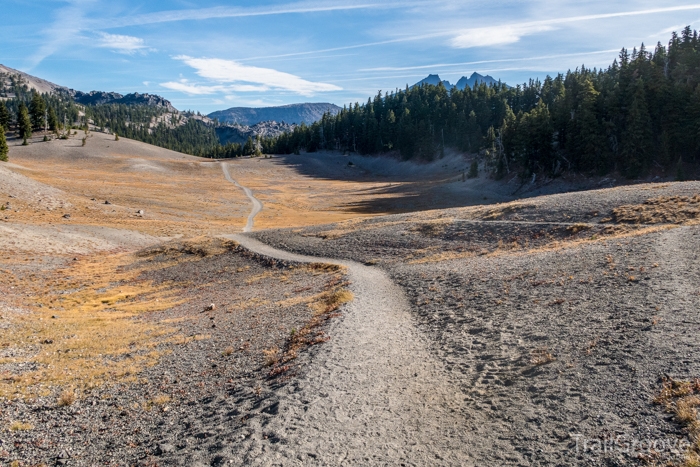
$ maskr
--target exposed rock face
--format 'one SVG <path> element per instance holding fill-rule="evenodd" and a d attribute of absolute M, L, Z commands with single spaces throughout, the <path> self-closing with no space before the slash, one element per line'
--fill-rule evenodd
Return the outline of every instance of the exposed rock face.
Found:
<path fill-rule="evenodd" d="M 283 133 L 293 131 L 296 125 L 285 123 L 280 123 L 272 121 L 258 123 L 252 126 L 236 125 L 216 127 L 216 132 L 221 144 L 236 143 L 244 144 L 249 137 L 254 138 L 259 135 L 264 138 L 277 136 Z"/>
<path fill-rule="evenodd" d="M 84 93 L 80 91 L 74 91 L 73 96 L 75 101 L 81 104 L 89 105 L 104 104 L 110 104 L 143 105 L 163 108 L 170 112 L 176 112 L 176 110 L 169 101 L 160 96 L 146 93 L 142 94 L 138 93 L 127 94 L 126 96 L 113 92 L 92 91 L 88 93 Z"/>
<path fill-rule="evenodd" d="M 254 125 L 258 123 L 272 121 L 293 124 L 299 124 L 303 123 L 310 124 L 320 119 L 324 113 L 329 112 L 334 115 L 342 109 L 334 104 L 326 103 L 303 103 L 301 104 L 294 104 L 276 107 L 255 108 L 237 107 L 220 111 L 216 111 L 208 115 L 211 119 L 217 119 L 222 123 L 244 125 Z"/>

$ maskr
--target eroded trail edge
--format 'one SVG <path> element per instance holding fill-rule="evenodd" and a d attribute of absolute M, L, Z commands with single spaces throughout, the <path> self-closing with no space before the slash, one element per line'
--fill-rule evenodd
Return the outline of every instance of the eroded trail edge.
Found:
<path fill-rule="evenodd" d="M 250 189 L 239 184 L 236 180 L 231 177 L 227 163 L 222 162 L 221 165 L 225 178 L 239 188 L 241 188 L 252 203 L 252 208 L 247 220 L 246 226 L 243 228 L 243 232 L 251 232 L 253 229 L 255 216 L 263 209 L 263 204 L 255 197 Z"/>
<path fill-rule="evenodd" d="M 461 414 L 462 394 L 448 379 L 442 365 L 430 353 L 426 342 L 414 327 L 409 312 L 409 304 L 402 290 L 381 270 L 354 262 L 306 256 L 278 250 L 244 235 L 229 235 L 250 251 L 283 260 L 301 262 L 326 262 L 346 266 L 355 299 L 344 308 L 344 318 L 334 323 L 330 332 L 331 340 L 321 346 L 313 361 L 298 379 L 279 390 L 279 408 L 277 416 L 252 420 L 250 425 L 254 432 L 240 443 L 241 462 L 282 465 L 378 465 L 406 463 L 416 465 L 471 465 L 464 449 L 467 429 Z"/>

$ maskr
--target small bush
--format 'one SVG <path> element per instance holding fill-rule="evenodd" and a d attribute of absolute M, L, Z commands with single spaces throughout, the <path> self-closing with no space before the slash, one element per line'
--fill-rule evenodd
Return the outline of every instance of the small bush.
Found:
<path fill-rule="evenodd" d="M 10 426 L 10 431 L 29 431 L 33 429 L 34 428 L 31 424 L 24 422 L 18 421 L 14 421 Z"/>
<path fill-rule="evenodd" d="M 58 399 L 58 406 L 62 407 L 66 407 L 71 405 L 75 402 L 76 398 L 74 391 L 70 389 L 67 389 L 62 392 Z"/>
<path fill-rule="evenodd" d="M 279 357 L 280 351 L 276 346 L 272 348 L 263 350 L 263 353 L 265 357 L 265 366 L 271 366 L 275 364 L 279 361 Z"/>

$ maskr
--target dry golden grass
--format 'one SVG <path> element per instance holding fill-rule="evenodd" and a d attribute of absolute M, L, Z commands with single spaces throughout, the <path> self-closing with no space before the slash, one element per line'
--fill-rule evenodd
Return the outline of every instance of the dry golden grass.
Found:
<path fill-rule="evenodd" d="M 264 349 L 263 352 L 265 359 L 265 366 L 271 366 L 275 364 L 279 361 L 280 357 L 280 350 L 277 346 L 269 349 Z"/>
<path fill-rule="evenodd" d="M 167 395 L 159 395 L 155 397 L 150 401 L 155 405 L 159 406 L 163 406 L 170 402 L 171 398 L 171 397 Z"/>
<path fill-rule="evenodd" d="M 532 351 L 530 360 L 531 364 L 539 366 L 550 363 L 557 359 L 549 352 L 547 348 L 542 349 L 537 349 Z"/>
<path fill-rule="evenodd" d="M 490 208 L 485 210 L 481 209 L 476 210 L 479 217 L 484 220 L 496 220 L 501 218 L 505 215 L 515 213 L 526 209 L 535 207 L 534 205 L 522 203 L 523 202 L 513 202 L 499 205 L 494 209 Z"/>
<path fill-rule="evenodd" d="M 683 223 L 700 218 L 700 195 L 696 195 L 692 197 L 686 196 L 675 196 L 654 198 L 646 201 L 642 204 L 634 205 L 626 205 L 613 209 L 613 213 L 612 220 L 619 223 L 644 224 Z"/>
<path fill-rule="evenodd" d="M 29 431 L 31 430 L 35 427 L 29 423 L 19 421 L 15 421 L 10 424 L 9 429 L 11 431 Z"/>
<path fill-rule="evenodd" d="M 12 398 L 54 394 L 67 387 L 85 391 L 109 381 L 133 380 L 142 368 L 155 364 L 160 356 L 158 345 L 172 337 L 173 330 L 166 326 L 137 319 L 141 314 L 168 309 L 179 302 L 167 284 L 158 286 L 138 278 L 142 271 L 155 266 L 147 262 L 141 262 L 138 267 L 127 268 L 137 259 L 127 254 L 94 257 L 72 262 L 68 268 L 56 272 L 52 281 L 39 283 L 28 277 L 16 284 L 28 293 L 36 306 L 28 314 L 12 317 L 9 327 L 0 330 L 0 340 L 15 349 L 20 357 L 7 357 L 0 359 L 0 364 L 30 364 L 34 370 L 5 374 L 0 381 L 0 397 Z"/>
<path fill-rule="evenodd" d="M 71 389 L 67 389 L 62 392 L 58 398 L 57 403 L 58 407 L 64 407 L 72 405 L 76 399 L 75 391 Z"/>
<path fill-rule="evenodd" d="M 270 376 L 277 376 L 287 371 L 290 367 L 289 363 L 296 358 L 303 348 L 325 342 L 330 338 L 320 329 L 326 321 L 339 315 L 337 312 L 343 304 L 351 302 L 354 294 L 345 288 L 348 284 L 344 279 L 344 274 L 336 274 L 326 283 L 324 292 L 303 297 L 298 302 L 295 297 L 293 304 L 306 303 L 308 307 L 314 311 L 313 316 L 300 330 L 292 329 L 290 333 L 290 338 L 284 350 L 276 348 L 270 349 L 264 351 L 266 365 L 274 367 L 270 370 Z"/>
<path fill-rule="evenodd" d="M 696 467 L 700 465 L 700 419 L 698 415 L 698 409 L 700 406 L 700 378 L 693 381 L 678 381 L 671 379 L 665 379 L 661 390 L 654 399 L 654 403 L 664 406 L 667 412 L 672 413 L 676 419 L 687 432 L 691 444 L 686 453 L 680 467 Z"/>
<path fill-rule="evenodd" d="M 76 224 L 124 228 L 158 236 L 213 234 L 238 230 L 245 223 L 246 209 L 236 210 L 232 206 L 248 207 L 249 202 L 240 189 L 225 181 L 219 164 L 203 159 L 186 156 L 124 139 L 116 143 L 106 135 L 94 133 L 86 148 L 72 147 L 74 141 L 45 143 L 13 148 L 13 162 L 22 166 L 17 171 L 35 180 L 63 190 L 65 200 L 72 205 L 71 209 L 47 211 L 43 204 L 34 203 L 14 215 L 13 219 L 27 223 L 63 222 L 62 215 L 68 211 L 71 215 L 70 224 Z M 143 218 L 134 214 L 139 208 L 145 211 Z M 108 200 L 113 204 L 105 206 L 103 200 Z"/>

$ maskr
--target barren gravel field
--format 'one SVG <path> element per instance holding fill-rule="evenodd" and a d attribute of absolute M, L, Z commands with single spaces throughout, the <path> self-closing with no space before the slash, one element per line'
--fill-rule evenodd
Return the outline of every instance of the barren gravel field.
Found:
<path fill-rule="evenodd" d="M 408 295 L 413 324 L 429 342 L 429 350 L 461 396 L 459 415 L 466 434 L 441 453 L 464 455 L 463 465 L 665 465 L 670 462 L 682 465 L 690 441 L 697 442 L 692 427 L 689 440 L 686 424 L 657 397 L 671 381 L 697 381 L 689 394 L 697 394 L 700 363 L 696 355 L 700 340 L 698 247 L 700 242 L 698 182 L 620 188 L 550 196 L 509 204 L 402 215 L 295 230 L 257 232 L 254 236 L 263 242 L 288 251 L 363 261 L 387 272 Z M 457 465 L 437 459 L 434 464 Z"/>

